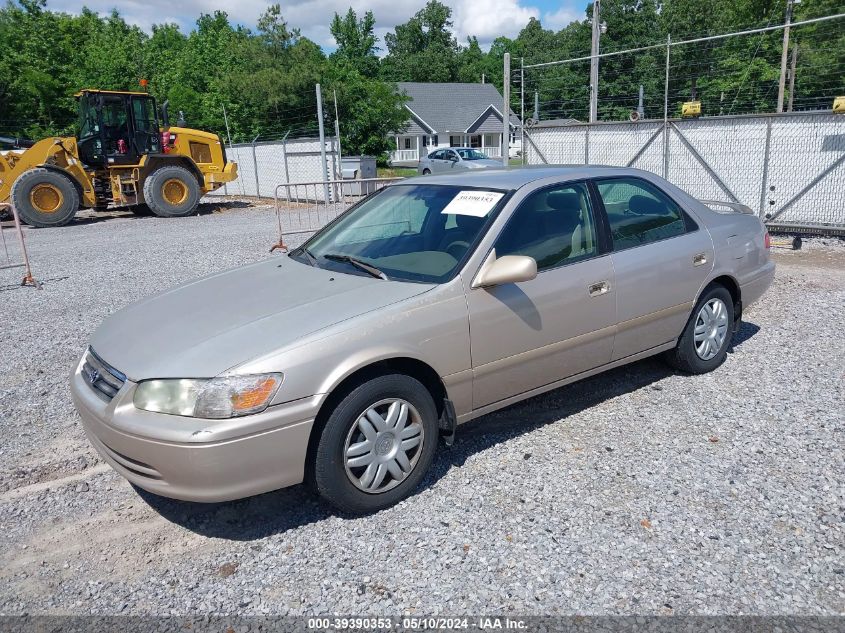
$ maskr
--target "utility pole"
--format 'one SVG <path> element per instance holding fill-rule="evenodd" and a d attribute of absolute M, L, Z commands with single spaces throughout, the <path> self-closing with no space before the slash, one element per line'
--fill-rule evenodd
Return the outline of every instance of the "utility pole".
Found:
<path fill-rule="evenodd" d="M 637 110 L 636 110 L 639 118 L 642 119 L 644 118 L 644 88 L 643 84 L 639 84 L 639 94 Z"/>
<path fill-rule="evenodd" d="M 667 34 L 665 72 L 664 95 L 664 112 L 663 143 L 663 168 L 662 175 L 664 179 L 668 179 L 669 159 L 669 148 L 668 144 L 669 140 L 668 103 L 670 67 L 671 34 Z"/>
<path fill-rule="evenodd" d="M 337 145 L 337 158 L 339 166 L 339 175 L 342 179 L 342 156 L 340 136 L 338 105 L 336 90 L 333 90 L 334 103 L 335 109 L 335 130 Z"/>
<path fill-rule="evenodd" d="M 786 17 L 783 38 L 781 65 L 777 103 L 777 113 L 783 112 L 785 85 L 789 44 L 789 39 L 790 27 L 793 10 L 794 0 L 787 0 Z"/>
<path fill-rule="evenodd" d="M 790 67 L 789 84 L 789 96 L 787 109 L 788 113 L 793 111 L 795 78 L 796 70 L 798 47 L 797 41 L 792 46 L 792 51 Z"/>
<path fill-rule="evenodd" d="M 510 53 L 506 52 L 504 55 L 503 70 L 503 108 L 502 112 L 503 122 L 503 127 L 501 147 L 503 167 L 507 167 L 509 162 L 509 154 L 510 124 L 509 118 L 510 112 L 510 83 L 511 79 L 510 72 Z"/>
<path fill-rule="evenodd" d="M 520 64 L 520 135 L 520 152 L 522 165 L 524 164 L 525 156 L 525 84 L 524 61 L 524 57 L 521 57 Z"/>
<path fill-rule="evenodd" d="M 322 172 L 322 179 L 324 182 L 324 203 L 328 204 L 329 200 L 329 193 L 327 181 L 328 177 L 328 170 L 326 153 L 325 148 L 325 140 L 322 97 L 321 90 L 321 85 L 317 82 L 316 87 L 317 112 Z"/>
<path fill-rule="evenodd" d="M 589 123 L 595 123 L 597 119 L 598 76 L 600 40 L 601 33 L 600 18 L 600 0 L 594 0 L 592 12 L 592 35 L 591 56 L 590 83 Z"/>

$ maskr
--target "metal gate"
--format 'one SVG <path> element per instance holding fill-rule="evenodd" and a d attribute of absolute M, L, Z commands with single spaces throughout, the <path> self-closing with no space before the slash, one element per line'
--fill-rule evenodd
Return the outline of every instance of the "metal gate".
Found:
<path fill-rule="evenodd" d="M 279 233 L 279 242 L 272 247 L 285 249 L 302 243 L 312 234 L 339 216 L 353 205 L 392 182 L 402 180 L 402 178 L 375 178 L 365 179 L 324 180 L 300 183 L 287 183 L 276 185 L 274 192 L 274 201 Z M 284 242 L 284 237 L 293 238 L 290 244 Z"/>
<path fill-rule="evenodd" d="M 660 175 L 699 199 L 725 199 L 752 207 L 770 228 L 815 233 L 845 233 L 845 116 L 819 112 L 732 116 L 649 121 L 572 124 L 542 121 L 525 129 L 524 153 L 528 164 L 590 164 L 637 167 Z"/>

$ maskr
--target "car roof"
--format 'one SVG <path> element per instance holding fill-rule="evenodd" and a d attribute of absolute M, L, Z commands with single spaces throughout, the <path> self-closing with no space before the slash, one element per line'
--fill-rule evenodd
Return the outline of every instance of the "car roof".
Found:
<path fill-rule="evenodd" d="M 425 183 L 430 184 L 455 185 L 475 187 L 489 187 L 495 189 L 516 190 L 532 182 L 549 178 L 556 178 L 562 180 L 572 180 L 605 176 L 635 175 L 641 177 L 646 174 L 650 177 L 654 174 L 633 168 L 589 165 L 570 165 L 548 166 L 531 166 L 469 170 L 463 170 L 457 174 L 441 174 L 419 176 L 403 180 L 394 185 L 410 183 L 417 184 Z"/>

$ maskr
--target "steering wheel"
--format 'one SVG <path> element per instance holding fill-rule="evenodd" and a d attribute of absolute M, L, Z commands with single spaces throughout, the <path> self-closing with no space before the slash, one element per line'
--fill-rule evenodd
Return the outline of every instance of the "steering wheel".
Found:
<path fill-rule="evenodd" d="M 465 241 L 461 240 L 456 240 L 447 245 L 445 249 L 445 252 L 451 255 L 457 260 L 464 254 L 469 247 L 469 243 Z"/>

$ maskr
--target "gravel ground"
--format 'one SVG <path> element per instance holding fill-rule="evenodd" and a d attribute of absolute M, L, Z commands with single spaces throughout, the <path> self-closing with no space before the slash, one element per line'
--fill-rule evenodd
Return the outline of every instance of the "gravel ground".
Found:
<path fill-rule="evenodd" d="M 26 231 L 36 275 L 44 281 L 43 291 L 17 288 L 18 271 L 0 272 L 0 613 L 85 614 L 466 614 L 845 614 L 843 419 L 843 359 L 845 355 L 845 249 L 838 240 L 807 240 L 801 252 L 777 251 L 778 275 L 765 300 L 749 310 L 726 363 L 713 374 L 694 378 L 674 373 L 657 360 L 647 360 L 538 397 L 461 427 L 454 447 L 442 450 L 417 495 L 368 519 L 339 516 L 299 486 L 237 502 L 205 506 L 140 495 L 100 461 L 84 437 L 69 397 L 67 377 L 92 331 L 105 315 L 151 292 L 209 272 L 267 257 L 275 220 L 268 207 L 214 203 L 199 216 L 172 221 L 115 214 L 82 218 L 67 228 Z"/>

